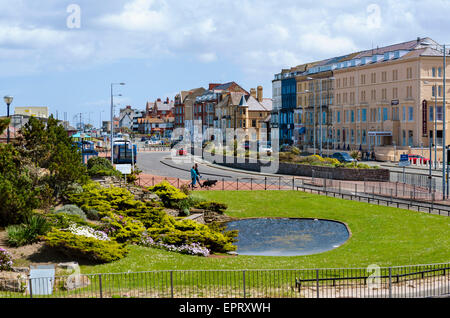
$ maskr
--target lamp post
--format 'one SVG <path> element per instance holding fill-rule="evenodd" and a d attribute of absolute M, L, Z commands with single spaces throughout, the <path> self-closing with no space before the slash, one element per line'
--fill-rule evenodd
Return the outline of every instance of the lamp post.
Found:
<path fill-rule="evenodd" d="M 7 116 L 9 119 L 10 115 L 10 104 L 11 104 L 13 100 L 13 96 L 4 96 L 4 100 L 7 105 Z M 10 125 L 8 123 L 7 132 L 7 143 L 11 142 L 10 141 L 10 131 L 9 127 Z"/>
<path fill-rule="evenodd" d="M 113 89 L 114 85 L 125 85 L 125 83 L 111 83 L 111 118 L 110 116 L 111 123 L 110 132 L 111 156 L 111 163 L 114 164 L 114 158 L 113 151 L 114 153 L 113 145 L 114 127 L 113 116 L 114 112 L 113 107 L 114 109 L 113 96 Z"/>

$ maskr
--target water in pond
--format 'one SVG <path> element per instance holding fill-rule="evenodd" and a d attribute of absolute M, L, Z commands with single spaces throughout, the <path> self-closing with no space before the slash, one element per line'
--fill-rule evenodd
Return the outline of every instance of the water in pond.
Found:
<path fill-rule="evenodd" d="M 237 246 L 237 253 L 241 255 L 280 256 L 288 256 L 309 255 L 324 252 L 338 247 L 347 241 L 349 237 L 349 232 L 344 224 L 337 222 L 324 220 L 302 219 L 246 219 L 230 222 L 226 225 L 228 230 L 239 230 Z"/>

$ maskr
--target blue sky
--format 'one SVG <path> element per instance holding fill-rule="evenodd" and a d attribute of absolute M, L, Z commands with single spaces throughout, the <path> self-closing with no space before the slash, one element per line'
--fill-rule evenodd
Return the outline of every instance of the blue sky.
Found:
<path fill-rule="evenodd" d="M 283 68 L 351 52 L 412 40 L 419 36 L 428 36 L 441 43 L 450 43 L 445 31 L 449 29 L 450 0 L 423 1 L 405 0 L 364 1 L 274 0 L 93 0 L 0 0 L 0 95 L 12 94 L 15 98 L 12 106 L 48 106 L 54 114 L 57 110 L 61 119 L 66 111 L 70 121 L 80 111 L 86 120 L 90 117 L 94 125 L 109 116 L 109 86 L 111 82 L 124 82 L 128 84 L 115 90 L 124 96 L 116 98 L 120 108 L 129 105 L 143 110 L 147 101 L 168 97 L 172 99 L 178 91 L 207 86 L 209 82 L 235 81 L 248 90 L 259 85 L 263 85 L 265 97 L 271 97 L 271 82 L 273 75 Z M 80 10 L 80 28 L 69 28 L 67 22 L 72 13 L 67 10 L 74 3 Z M 6 114 L 6 107 L 0 107 L 0 115 Z"/>

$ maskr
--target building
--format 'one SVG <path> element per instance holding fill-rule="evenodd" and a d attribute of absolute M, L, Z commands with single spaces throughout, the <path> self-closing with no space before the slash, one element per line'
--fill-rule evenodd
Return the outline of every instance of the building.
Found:
<path fill-rule="evenodd" d="M 290 88 L 283 91 L 295 77 L 297 84 L 297 113 L 298 142 L 311 152 L 311 127 L 316 127 L 316 148 L 323 147 L 324 151 L 350 150 L 374 151 L 379 160 L 398 160 L 401 153 L 410 153 L 423 154 L 423 149 L 429 147 L 431 137 L 436 137 L 440 158 L 442 153 L 443 122 L 443 54 L 440 45 L 430 38 L 417 38 L 416 40 L 348 54 L 313 63 L 307 66 L 305 71 L 283 70 L 281 74 L 276 74 L 273 83 L 274 90 L 280 80 L 282 87 L 282 110 L 285 102 L 291 107 L 289 97 L 292 92 Z M 434 135 L 434 118 L 437 122 L 436 136 Z M 315 112 L 311 116 L 311 106 L 316 105 Z M 450 132 L 447 131 L 446 140 L 450 139 Z M 321 122 L 323 131 L 319 131 Z M 321 105 L 323 112 L 319 114 Z M 450 118 L 446 113 L 446 121 Z M 446 73 L 450 71 L 447 65 Z M 435 98 L 438 104 L 435 108 Z M 285 122 L 280 119 L 279 124 Z"/>
<path fill-rule="evenodd" d="M 163 103 L 159 97 L 156 102 L 147 102 L 146 107 L 146 115 L 150 117 L 157 118 L 170 117 L 174 117 L 173 113 L 174 111 L 174 101 L 170 101 L 168 97 L 167 98 Z"/>
<path fill-rule="evenodd" d="M 220 101 L 215 108 L 215 122 L 214 127 L 221 130 L 223 134 L 223 138 L 225 138 L 225 132 L 227 128 L 235 129 L 239 128 L 243 130 L 247 139 L 258 140 L 262 139 L 262 129 L 266 130 L 265 138 L 269 136 L 268 127 L 270 131 L 270 117 L 272 109 L 272 99 L 267 98 L 263 98 L 263 88 L 259 86 L 257 91 L 252 88 L 249 95 L 242 92 L 224 92 L 221 94 Z"/>
<path fill-rule="evenodd" d="M 196 97 L 202 95 L 206 90 L 202 87 L 186 91 L 182 91 L 175 96 L 174 107 L 174 118 L 175 116 L 174 124 L 175 128 L 185 128 L 191 131 L 193 126 L 192 117 L 193 119 L 193 106 L 195 102 Z"/>
<path fill-rule="evenodd" d="M 120 109 L 119 118 L 119 127 L 120 129 L 125 128 L 132 130 L 133 125 L 133 121 L 136 110 L 129 106 L 124 107 L 126 108 Z"/>
<path fill-rule="evenodd" d="M 248 95 L 249 93 L 235 82 L 230 82 L 223 84 L 209 84 L 209 88 L 201 95 L 196 97 L 194 105 L 194 121 L 198 121 L 201 122 L 202 132 L 205 132 L 209 128 L 213 128 L 216 120 L 215 110 L 216 106 L 221 100 L 223 93 L 243 93 Z"/>
<path fill-rule="evenodd" d="M 21 115 L 37 117 L 42 118 L 48 118 L 49 114 L 48 107 L 37 107 L 33 106 L 31 107 L 25 106 L 27 107 L 14 107 L 14 114 L 17 115 Z"/>

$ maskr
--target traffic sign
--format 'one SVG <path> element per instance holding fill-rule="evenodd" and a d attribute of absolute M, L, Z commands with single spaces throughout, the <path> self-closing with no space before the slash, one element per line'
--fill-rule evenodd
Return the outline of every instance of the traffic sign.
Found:
<path fill-rule="evenodd" d="M 400 160 L 401 162 L 406 161 L 410 162 L 409 161 L 409 156 L 406 154 L 401 154 L 400 156 Z"/>
<path fill-rule="evenodd" d="M 411 162 L 409 161 L 400 161 L 399 163 L 399 167 L 406 167 L 411 165 Z"/>

